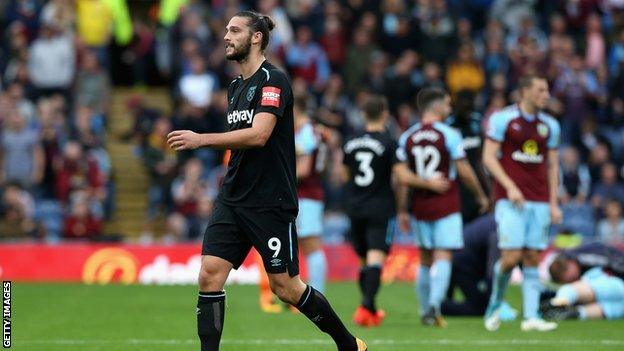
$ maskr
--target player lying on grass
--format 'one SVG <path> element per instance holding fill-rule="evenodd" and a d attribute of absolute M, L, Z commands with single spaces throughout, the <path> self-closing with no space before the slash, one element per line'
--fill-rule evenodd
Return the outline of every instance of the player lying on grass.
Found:
<path fill-rule="evenodd" d="M 562 285 L 557 291 L 555 297 L 542 304 L 541 311 L 545 318 L 554 320 L 573 319 L 617 319 L 624 318 L 624 251 L 598 243 L 584 245 L 576 249 L 563 252 L 557 256 L 550 266 L 549 270 L 553 281 Z"/>

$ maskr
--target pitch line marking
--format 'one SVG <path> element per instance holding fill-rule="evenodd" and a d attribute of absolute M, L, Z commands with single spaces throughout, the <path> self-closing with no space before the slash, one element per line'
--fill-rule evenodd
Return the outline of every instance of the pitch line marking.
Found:
<path fill-rule="evenodd" d="M 476 346 L 525 345 L 540 346 L 557 345 L 580 346 L 592 345 L 609 346 L 624 346 L 624 340 L 610 339 L 589 340 L 581 339 L 556 340 L 522 339 L 486 339 L 476 340 L 454 339 L 405 339 L 401 340 L 385 339 L 371 339 L 365 341 L 370 345 L 386 346 L 415 345 L 469 345 Z M 124 345 L 191 345 L 199 342 L 195 339 L 137 339 L 103 340 L 65 339 L 48 339 L 46 340 L 15 340 L 15 344 L 82 345 L 96 345 L 101 344 Z M 307 340 L 299 339 L 250 339 L 246 340 L 222 339 L 221 344 L 240 345 L 304 345 L 308 344 L 329 345 L 333 344 L 332 340 L 322 339 L 311 339 Z"/>

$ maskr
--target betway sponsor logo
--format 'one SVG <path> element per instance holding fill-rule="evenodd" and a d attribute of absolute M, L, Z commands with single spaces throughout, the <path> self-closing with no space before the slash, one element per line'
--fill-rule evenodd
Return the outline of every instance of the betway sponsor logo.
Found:
<path fill-rule="evenodd" d="M 535 164 L 542 163 L 544 160 L 544 156 L 540 154 L 536 155 L 533 155 L 522 152 L 518 150 L 517 150 L 512 153 L 511 158 L 515 161 L 525 163 L 537 163 Z"/>
<path fill-rule="evenodd" d="M 227 118 L 228 124 L 233 124 L 241 122 L 246 122 L 247 124 L 251 124 L 253 120 L 253 115 L 254 111 L 253 109 L 251 110 L 235 110 L 229 113 L 228 112 Z"/>

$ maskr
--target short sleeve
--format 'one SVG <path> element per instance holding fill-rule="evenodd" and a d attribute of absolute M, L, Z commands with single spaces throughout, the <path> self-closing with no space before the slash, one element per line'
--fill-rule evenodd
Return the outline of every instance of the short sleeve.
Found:
<path fill-rule="evenodd" d="M 406 150 L 407 140 L 409 137 L 409 128 L 408 131 L 404 132 L 401 136 L 398 142 L 396 150 L 395 157 L 396 158 L 398 162 L 407 162 L 407 154 Z"/>
<path fill-rule="evenodd" d="M 507 127 L 507 120 L 504 115 L 498 113 L 494 113 L 489 119 L 487 127 L 486 136 L 491 139 L 495 141 L 500 142 L 504 141 L 504 137 Z"/>
<path fill-rule="evenodd" d="M 283 116 L 289 101 L 292 97 L 290 83 L 284 74 L 275 70 L 266 70 L 268 79 L 257 94 L 261 94 L 253 113 L 267 112 L 272 114 L 279 118 Z"/>
<path fill-rule="evenodd" d="M 347 166 L 350 165 L 350 161 L 351 155 L 347 152 L 346 147 L 348 140 L 347 140 L 343 143 L 342 147 L 343 155 L 342 163 Z"/>
<path fill-rule="evenodd" d="M 393 150 L 390 155 L 390 161 L 392 165 L 402 162 L 397 156 L 397 154 L 396 150 L 398 150 L 398 144 L 394 139 L 390 139 L 389 144 L 389 150 Z"/>
<path fill-rule="evenodd" d="M 298 132 L 295 137 L 295 143 L 298 156 L 299 155 L 309 155 L 313 153 L 317 149 L 319 144 L 317 135 L 314 133 L 314 129 L 311 124 L 307 123 Z"/>
<path fill-rule="evenodd" d="M 560 128 L 559 124 L 555 119 L 551 118 L 548 120 L 549 130 L 549 136 L 547 142 L 547 147 L 550 149 L 554 149 L 559 147 L 560 141 Z"/>
<path fill-rule="evenodd" d="M 449 130 L 446 136 L 446 146 L 451 157 L 451 159 L 456 160 L 465 158 L 466 156 L 463 145 L 462 138 L 461 134 L 455 130 Z"/>

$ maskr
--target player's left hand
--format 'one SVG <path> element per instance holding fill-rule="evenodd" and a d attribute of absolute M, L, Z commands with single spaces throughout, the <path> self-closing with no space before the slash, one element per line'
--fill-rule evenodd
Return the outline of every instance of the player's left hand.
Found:
<path fill-rule="evenodd" d="M 397 214 L 397 218 L 400 232 L 404 234 L 408 234 L 409 233 L 411 228 L 410 221 L 410 217 L 408 213 L 403 211 L 402 211 Z"/>
<path fill-rule="evenodd" d="M 551 223 L 554 224 L 559 224 L 561 223 L 563 219 L 563 215 L 562 211 L 558 205 L 551 205 L 550 207 L 550 211 Z"/>
<path fill-rule="evenodd" d="M 201 135 L 196 133 L 189 130 L 181 130 L 177 131 L 174 131 L 168 134 L 167 138 L 167 142 L 171 148 L 177 151 L 184 150 L 190 150 L 195 149 L 201 146 Z"/>

